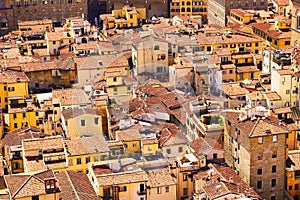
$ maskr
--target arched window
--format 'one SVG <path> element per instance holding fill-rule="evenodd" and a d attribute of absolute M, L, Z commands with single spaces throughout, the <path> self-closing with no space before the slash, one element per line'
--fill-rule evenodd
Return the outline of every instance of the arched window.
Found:
<path fill-rule="evenodd" d="M 187 8 L 187 12 L 191 12 L 191 9 L 189 8 Z"/>
<path fill-rule="evenodd" d="M 188 1 L 187 4 L 189 7 L 191 4 L 191 2 Z"/>
<path fill-rule="evenodd" d="M 185 12 L 185 8 L 181 8 L 181 12 Z"/>

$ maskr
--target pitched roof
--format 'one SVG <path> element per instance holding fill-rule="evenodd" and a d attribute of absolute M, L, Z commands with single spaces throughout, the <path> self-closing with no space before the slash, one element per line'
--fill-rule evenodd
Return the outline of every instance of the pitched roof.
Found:
<path fill-rule="evenodd" d="M 177 126 L 174 124 L 170 124 L 169 127 L 166 127 L 162 129 L 159 137 L 160 146 L 169 146 L 173 145 L 184 144 L 188 142 L 187 138 L 185 136 L 182 132 L 178 130 Z"/>
<path fill-rule="evenodd" d="M 215 140 L 214 139 L 199 137 L 201 138 L 199 138 L 195 140 L 190 143 L 191 149 L 192 147 L 197 154 L 202 154 L 206 155 L 213 149 L 220 150 L 224 150 L 220 144 Z"/>
<path fill-rule="evenodd" d="M 255 120 L 247 119 L 243 121 L 239 121 L 239 116 L 240 112 L 229 112 L 229 111 L 224 113 L 224 117 L 230 121 L 232 123 L 243 133 L 251 137 L 266 136 L 271 135 L 284 134 L 289 133 L 288 129 L 287 128 L 280 125 L 280 121 L 277 118 L 269 116 L 265 118 L 261 118 L 259 117 Z"/>
<path fill-rule="evenodd" d="M 68 108 L 70 109 L 66 109 L 62 111 L 62 115 L 64 116 L 65 120 L 67 120 L 78 117 L 79 116 L 87 114 L 90 115 L 101 115 L 100 113 L 93 109 L 89 108 Z"/>
<path fill-rule="evenodd" d="M 61 172 L 55 175 L 55 176 L 58 180 L 59 187 L 61 192 L 59 194 L 59 199 L 64 200 L 70 200 L 68 199 L 77 200 L 87 200 L 85 199 L 94 200 L 100 200 L 103 198 L 98 197 L 94 190 L 94 189 L 89 180 L 86 174 L 81 173 L 79 172 L 67 171 L 63 171 Z"/>
<path fill-rule="evenodd" d="M 6 184 L 8 187 L 10 194 L 11 199 L 29 197 L 37 195 L 40 195 L 47 194 L 46 191 L 44 180 L 47 179 L 55 179 L 55 177 L 52 170 L 47 170 L 33 173 L 16 174 L 4 176 Z"/>
<path fill-rule="evenodd" d="M 63 139 L 61 136 L 50 136 L 52 137 L 39 138 L 27 139 L 23 140 L 23 146 L 25 153 L 31 151 L 37 150 L 37 151 L 41 150 L 43 151 L 53 149 L 57 149 L 64 148 L 64 144 Z"/>
<path fill-rule="evenodd" d="M 13 146 L 20 145 L 22 144 L 22 140 L 32 138 L 38 138 L 42 136 L 43 135 L 37 127 L 27 126 L 25 127 L 8 132 L 7 132 L 2 140 L 2 146 Z"/>
<path fill-rule="evenodd" d="M 173 185 L 177 184 L 177 180 L 175 177 L 171 176 L 171 173 L 167 170 L 169 169 L 164 168 L 163 169 L 159 169 L 151 170 L 147 172 L 149 180 L 148 181 L 147 185 L 148 185 L 151 187 L 161 187 L 166 186 Z"/>
<path fill-rule="evenodd" d="M 59 99 L 62 106 L 82 105 L 90 104 L 91 103 L 86 93 L 81 89 L 70 88 L 68 89 L 53 90 L 52 93 L 53 99 Z"/>
<path fill-rule="evenodd" d="M 109 174 L 97 175 L 97 179 L 99 186 L 104 186 L 108 185 L 121 184 L 129 183 L 142 182 L 148 181 L 148 177 L 146 172 L 144 171 L 130 171 L 128 172 L 113 173 Z"/>
<path fill-rule="evenodd" d="M 66 59 L 61 59 L 49 61 L 31 62 L 23 64 L 22 65 L 22 70 L 25 72 L 31 72 L 40 71 L 53 70 L 55 69 L 60 70 L 75 70 L 75 63 L 73 59 L 72 58 L 68 58 Z"/>
<path fill-rule="evenodd" d="M 212 164 L 208 164 L 209 168 L 194 175 L 195 179 L 198 180 L 202 179 L 203 181 L 203 177 L 208 177 L 210 172 L 210 174 L 211 174 L 209 179 L 205 179 L 204 178 L 205 182 L 202 187 L 202 191 L 206 194 L 209 199 L 214 199 L 230 194 L 238 195 L 243 194 L 247 194 L 249 198 L 250 197 L 255 198 L 260 198 L 260 196 L 256 193 L 254 189 L 252 188 L 241 179 L 230 167 L 213 165 Z M 199 192 L 201 191 L 196 191 Z"/>
<path fill-rule="evenodd" d="M 223 84 L 223 91 L 226 95 L 231 96 L 235 96 L 246 95 L 246 89 L 241 87 L 239 84 L 240 83 L 225 83 L 227 84 Z"/>
<path fill-rule="evenodd" d="M 10 83 L 25 82 L 29 82 L 29 79 L 24 72 L 15 71 L 11 70 L 4 70 L 0 71 L 0 83 Z"/>
<path fill-rule="evenodd" d="M 133 128 L 131 128 L 127 130 L 117 131 L 116 132 L 116 139 L 122 141 L 132 141 L 141 140 L 141 136 L 139 132 L 139 129 Z"/>

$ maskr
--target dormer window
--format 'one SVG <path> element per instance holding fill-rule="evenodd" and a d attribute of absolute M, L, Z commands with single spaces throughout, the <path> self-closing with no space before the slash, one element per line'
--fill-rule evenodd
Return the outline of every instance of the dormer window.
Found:
<path fill-rule="evenodd" d="M 47 193 L 48 193 L 56 189 L 56 180 L 54 179 L 47 179 L 45 180 L 44 181 L 45 185 L 45 189 Z"/>

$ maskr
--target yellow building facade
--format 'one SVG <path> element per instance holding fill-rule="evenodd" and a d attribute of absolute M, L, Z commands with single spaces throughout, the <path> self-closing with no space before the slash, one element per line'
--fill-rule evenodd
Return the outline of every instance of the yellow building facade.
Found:
<path fill-rule="evenodd" d="M 299 188 L 300 182 L 300 168 L 298 160 L 299 160 L 300 156 L 300 151 L 298 150 L 292 150 L 294 151 L 289 151 L 288 154 L 286 169 L 286 183 L 287 191 L 290 196 L 295 199 L 298 199 L 300 196 L 300 192 Z"/>
<path fill-rule="evenodd" d="M 64 133 L 67 137 L 78 137 L 88 135 L 102 135 L 102 119 L 101 112 L 88 108 L 76 108 L 72 109 L 66 109 L 62 111 L 62 126 Z"/>
<path fill-rule="evenodd" d="M 43 118 L 44 112 L 38 108 L 37 103 L 36 97 L 31 97 L 27 98 L 23 97 L 12 97 L 8 99 L 9 106 L 8 108 L 9 126 L 8 124 L 9 130 L 13 130 L 21 128 L 25 126 L 39 126 L 39 118 Z"/>
<path fill-rule="evenodd" d="M 8 98 L 11 97 L 22 96 L 26 96 L 29 94 L 28 90 L 28 86 L 29 80 L 25 73 L 16 71 L 7 70 L 0 74 L 1 80 L 0 84 L 0 88 L 2 88 L 0 92 L 0 104 L 2 108 L 7 109 L 8 107 Z"/>
<path fill-rule="evenodd" d="M 131 7 L 127 5 L 125 5 L 122 9 L 118 10 L 113 10 L 111 15 L 109 14 L 100 15 L 100 17 L 103 22 L 103 29 L 118 28 L 129 28 L 138 27 L 139 25 L 139 21 L 142 19 L 146 19 L 146 8 L 139 8 Z"/>

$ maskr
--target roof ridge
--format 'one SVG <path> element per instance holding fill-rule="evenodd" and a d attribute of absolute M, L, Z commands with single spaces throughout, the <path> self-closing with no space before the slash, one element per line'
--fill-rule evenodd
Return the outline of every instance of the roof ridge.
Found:
<path fill-rule="evenodd" d="M 67 179 L 71 186 L 73 190 L 75 195 L 76 195 L 77 199 L 80 200 L 80 198 L 78 194 L 76 189 L 75 188 L 71 179 L 69 175 L 69 171 L 63 171 L 66 173 Z"/>
<path fill-rule="evenodd" d="M 35 174 L 31 174 L 33 175 L 30 175 L 26 181 L 20 186 L 18 190 L 14 193 L 12 197 L 15 197 L 21 190 L 29 181 L 31 178 L 35 178 L 39 181 L 43 182 L 41 181 L 42 180 L 36 177 L 35 176 Z"/>
<path fill-rule="evenodd" d="M 249 134 L 249 137 L 253 134 L 254 130 L 261 119 L 259 117 L 255 124 L 252 128 Z"/>
<path fill-rule="evenodd" d="M 170 134 L 168 136 L 161 145 L 164 145 L 167 141 L 168 140 L 171 138 L 172 134 L 169 130 L 169 128 L 167 127 L 162 130 L 166 129 L 166 131 Z"/>

